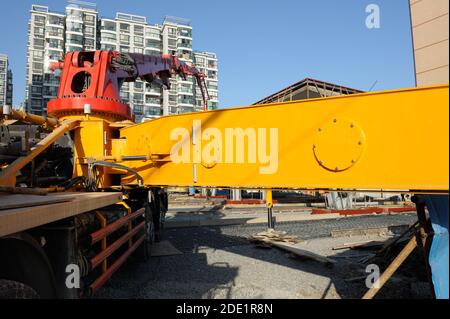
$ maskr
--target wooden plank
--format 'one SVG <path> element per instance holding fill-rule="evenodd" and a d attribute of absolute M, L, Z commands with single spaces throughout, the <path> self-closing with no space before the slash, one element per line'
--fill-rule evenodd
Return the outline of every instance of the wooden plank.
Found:
<path fill-rule="evenodd" d="M 335 250 L 348 249 L 363 248 L 367 248 L 377 246 L 381 246 L 385 244 L 388 239 L 387 240 L 381 241 L 370 240 L 366 241 L 349 243 L 345 243 L 341 245 L 336 246 L 331 249 Z"/>
<path fill-rule="evenodd" d="M 280 242 L 266 241 L 264 242 L 268 242 L 271 245 L 281 249 L 285 250 L 294 254 L 300 257 L 303 257 L 311 259 L 317 261 L 326 265 L 334 265 L 335 261 L 331 259 L 326 257 L 307 250 L 303 249 L 291 244 Z"/>
<path fill-rule="evenodd" d="M 0 210 L 0 237 L 46 224 L 69 217 L 104 207 L 118 202 L 122 200 L 122 193 L 118 192 L 79 193 L 69 193 L 50 194 L 45 197 L 53 197 L 70 198 L 70 200 L 65 202 L 14 209 Z"/>
<path fill-rule="evenodd" d="M 0 192 L 3 192 L 17 194 L 23 194 L 42 195 L 47 195 L 48 193 L 48 189 L 46 188 L 32 188 L 22 187 L 4 186 L 0 186 Z M 2 195 L 1 193 L 0 196 Z"/>
<path fill-rule="evenodd" d="M 69 196 L 65 193 L 61 193 L 54 196 L 47 196 L 23 194 L 0 194 L 0 210 L 29 207 L 64 202 L 72 200 L 75 196 L 73 194 Z"/>

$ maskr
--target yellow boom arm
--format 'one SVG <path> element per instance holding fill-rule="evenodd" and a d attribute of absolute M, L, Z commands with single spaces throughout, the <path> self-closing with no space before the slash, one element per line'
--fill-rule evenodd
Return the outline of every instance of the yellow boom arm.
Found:
<path fill-rule="evenodd" d="M 133 168 L 142 177 L 145 185 L 173 186 L 218 186 L 272 188 L 320 189 L 421 191 L 429 193 L 449 192 L 449 126 L 448 85 L 423 88 L 389 91 L 273 104 L 170 116 L 120 129 L 121 140 L 113 144 L 112 152 L 119 160 L 121 155 L 135 156 L 134 161 L 126 161 L 127 157 L 122 158 L 122 164 Z M 124 184 L 136 183 L 136 175 L 128 174 L 121 179 Z"/>

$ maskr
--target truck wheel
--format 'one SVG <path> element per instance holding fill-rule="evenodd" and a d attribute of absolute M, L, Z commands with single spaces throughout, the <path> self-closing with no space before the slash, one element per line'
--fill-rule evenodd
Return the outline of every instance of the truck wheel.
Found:
<path fill-rule="evenodd" d="M 153 245 L 155 241 L 155 227 L 152 214 L 152 211 L 149 204 L 145 204 L 145 222 L 146 220 L 145 229 L 145 239 L 138 250 L 139 259 L 145 262 L 146 261 L 150 258 L 151 254 L 151 250 Z"/>
<path fill-rule="evenodd" d="M 155 228 L 155 241 L 159 243 L 162 239 L 165 220 L 165 211 L 166 213 L 164 197 L 165 193 L 163 192 L 158 192 L 156 198 L 154 205 L 154 213 L 153 220 Z"/>
<path fill-rule="evenodd" d="M 39 299 L 39 296 L 36 291 L 32 288 L 22 283 L 15 281 L 10 280 L 0 279 L 0 299 Z"/>

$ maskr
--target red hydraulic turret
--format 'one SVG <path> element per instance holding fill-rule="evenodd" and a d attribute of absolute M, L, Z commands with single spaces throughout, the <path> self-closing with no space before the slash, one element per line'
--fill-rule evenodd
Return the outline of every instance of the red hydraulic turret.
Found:
<path fill-rule="evenodd" d="M 51 69 L 62 69 L 60 84 L 57 98 L 49 101 L 47 106 L 48 114 L 59 118 L 68 116 L 81 115 L 87 113 L 104 117 L 112 121 L 133 120 L 130 107 L 120 98 L 120 88 L 123 82 L 132 82 L 139 78 L 148 82 L 153 82 L 170 88 L 169 78 L 175 73 L 185 78 L 188 74 L 196 78 L 202 93 L 206 110 L 208 97 L 203 73 L 170 55 L 154 56 L 130 53 L 122 53 L 111 51 L 81 51 L 67 53 L 63 62 L 59 62 L 50 66 Z"/>

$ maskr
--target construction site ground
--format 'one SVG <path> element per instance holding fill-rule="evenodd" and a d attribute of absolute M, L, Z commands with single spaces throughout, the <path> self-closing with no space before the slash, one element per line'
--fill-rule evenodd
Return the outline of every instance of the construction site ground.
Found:
<path fill-rule="evenodd" d="M 126 263 L 99 292 L 96 298 L 309 298 L 360 298 L 367 289 L 365 284 L 367 259 L 375 254 L 377 248 L 360 250 L 344 249 L 333 249 L 340 245 L 371 240 L 385 241 L 401 233 L 417 220 L 416 213 L 386 214 L 351 217 L 344 217 L 336 214 L 320 215 L 310 215 L 311 208 L 296 204 L 275 206 L 276 229 L 298 237 L 301 241 L 295 246 L 334 260 L 333 266 L 313 260 L 298 257 L 276 248 L 261 247 L 249 241 L 248 237 L 267 229 L 264 206 L 228 207 L 214 203 L 202 203 L 181 205 L 172 202 L 168 213 L 163 241 L 154 246 L 154 254 L 147 262 Z M 414 252 L 379 293 L 375 298 L 427 298 L 431 297 L 421 250 Z M 383 271 L 389 260 L 375 260 Z"/>

